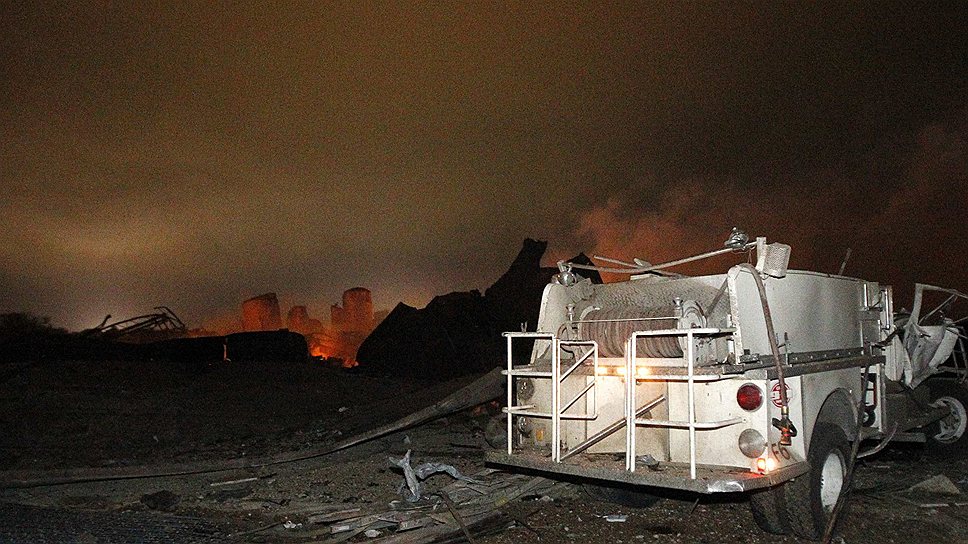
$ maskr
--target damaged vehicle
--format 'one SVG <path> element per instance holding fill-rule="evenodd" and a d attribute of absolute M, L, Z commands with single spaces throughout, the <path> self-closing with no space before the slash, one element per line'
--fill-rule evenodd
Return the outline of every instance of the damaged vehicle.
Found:
<path fill-rule="evenodd" d="M 964 328 L 950 313 L 955 303 L 968 297 L 956 290 L 918 284 L 912 311 L 895 314 L 892 288 L 876 282 L 820 272 L 788 270 L 791 246 L 750 238 L 736 228 L 721 249 L 659 265 L 603 259 L 615 267 L 593 267 L 599 271 L 630 274 L 628 281 L 595 285 L 575 273 L 587 265 L 559 262 L 560 274 L 545 288 L 536 332 L 507 332 L 505 447 L 487 454 L 491 464 L 578 479 L 601 498 L 648 503 L 656 487 L 704 494 L 747 493 L 756 523 L 767 532 L 817 539 L 829 533 L 856 459 L 877 452 L 891 441 L 927 442 L 932 451 L 948 453 L 967 449 Z M 667 272 L 672 266 L 734 252 L 744 261 L 719 274 L 690 277 Z M 518 343 L 533 343 L 529 359 L 515 360 Z M 932 309 L 926 302 L 933 297 L 943 300 Z"/>

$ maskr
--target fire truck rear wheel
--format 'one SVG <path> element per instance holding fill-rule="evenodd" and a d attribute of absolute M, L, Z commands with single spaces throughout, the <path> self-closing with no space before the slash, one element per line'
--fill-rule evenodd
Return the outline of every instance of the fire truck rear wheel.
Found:
<path fill-rule="evenodd" d="M 814 429 L 807 458 L 811 468 L 809 472 L 784 485 L 785 510 L 792 532 L 798 537 L 815 540 L 822 537 L 835 506 L 841 495 L 848 487 L 847 474 L 850 461 L 850 442 L 842 429 L 838 426 L 819 422 Z"/>
<path fill-rule="evenodd" d="M 497 449 L 503 449 L 507 447 L 506 420 L 506 416 L 498 415 L 493 417 L 489 418 L 485 426 L 484 435 L 486 443 L 491 447 Z"/>
<path fill-rule="evenodd" d="M 933 423 L 927 428 L 928 452 L 933 455 L 946 456 L 965 456 L 968 452 L 968 433 L 966 429 L 968 425 L 968 390 L 964 386 L 953 381 L 943 380 L 935 380 L 927 382 L 931 394 L 932 406 L 943 406 L 948 408 L 951 413 L 938 421 Z"/>
<path fill-rule="evenodd" d="M 660 497 L 651 494 L 643 491 L 638 486 L 621 486 L 619 483 L 614 486 L 593 484 L 587 482 L 582 484 L 583 491 L 590 497 L 597 500 L 635 508 L 644 508 L 651 507 L 659 501 Z"/>
<path fill-rule="evenodd" d="M 790 528 L 785 509 L 784 485 L 754 491 L 750 496 L 750 508 L 754 520 L 761 529 L 771 534 L 786 535 L 790 533 Z"/>

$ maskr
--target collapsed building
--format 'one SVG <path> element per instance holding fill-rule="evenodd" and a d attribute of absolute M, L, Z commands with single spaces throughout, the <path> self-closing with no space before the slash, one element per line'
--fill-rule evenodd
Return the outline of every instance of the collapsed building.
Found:
<path fill-rule="evenodd" d="M 330 309 L 331 315 L 330 326 L 308 336 L 307 339 L 310 345 L 310 353 L 315 356 L 340 360 L 343 367 L 355 367 L 358 348 L 373 330 L 380 318 L 379 312 L 374 314 L 371 291 L 362 287 L 355 287 L 343 292 L 340 304 L 333 304 Z"/>
<path fill-rule="evenodd" d="M 305 335 L 317 334 L 323 332 L 323 326 L 321 320 L 310 318 L 306 306 L 298 305 L 300 306 L 293 306 L 288 313 L 286 322 L 288 330 Z"/>
<path fill-rule="evenodd" d="M 391 374 L 425 378 L 443 378 L 485 371 L 504 363 L 506 344 L 502 332 L 536 327 L 543 289 L 559 270 L 555 267 L 542 267 L 540 263 L 548 242 L 526 239 L 520 251 L 507 271 L 483 293 L 477 290 L 452 293 L 435 297 L 424 309 L 417 309 L 400 302 L 361 344 L 356 357 L 362 371 L 375 374 Z M 597 271 L 588 271 L 585 275 L 594 283 L 603 283 Z M 580 254 L 569 262 L 592 264 L 586 255 Z M 515 348 L 530 354 L 530 347 L 523 342 Z"/>
<path fill-rule="evenodd" d="M 136 345 L 119 347 L 115 341 L 82 348 L 71 345 L 69 352 L 98 352 L 86 358 L 101 358 L 100 353 L 115 359 L 160 360 L 196 362 L 260 360 L 297 361 L 313 356 L 351 367 L 360 364 L 364 372 L 442 378 L 483 371 L 495 367 L 504 357 L 503 332 L 536 325 L 543 289 L 558 269 L 539 265 L 547 247 L 546 242 L 527 239 L 508 270 L 482 294 L 479 290 L 455 292 L 435 297 L 425 308 L 419 309 L 400 303 L 390 313 L 374 311 L 371 292 L 362 286 L 344 290 L 340 303 L 331 305 L 330 325 L 311 317 L 306 306 L 297 304 L 288 310 L 284 325 L 277 294 L 270 292 L 244 300 L 241 309 L 241 319 L 232 326 L 210 331 L 202 329 L 187 331 L 181 324 L 173 337 L 167 329 L 163 338 L 144 339 Z M 587 275 L 594 283 L 602 283 L 598 272 L 591 271 Z M 587 257 L 581 254 L 570 260 L 574 263 L 590 263 Z M 104 329 L 113 335 L 118 327 L 111 326 Z M 520 343 L 522 352 L 530 349 Z"/>

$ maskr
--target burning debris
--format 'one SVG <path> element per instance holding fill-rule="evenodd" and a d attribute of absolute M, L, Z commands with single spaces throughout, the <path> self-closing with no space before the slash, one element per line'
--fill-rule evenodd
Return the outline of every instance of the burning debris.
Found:
<path fill-rule="evenodd" d="M 307 306 L 293 306 L 289 311 L 287 317 L 287 326 L 289 330 L 305 335 L 317 334 L 323 332 L 323 326 L 320 320 L 310 318 L 308 313 Z"/>
<path fill-rule="evenodd" d="M 380 317 L 374 313 L 371 292 L 363 286 L 345 290 L 342 296 L 342 306 L 335 304 L 331 306 L 331 325 L 319 333 L 308 336 L 307 339 L 310 343 L 312 355 L 339 360 L 344 367 L 356 367 L 357 351 L 362 343 L 373 330 Z"/>

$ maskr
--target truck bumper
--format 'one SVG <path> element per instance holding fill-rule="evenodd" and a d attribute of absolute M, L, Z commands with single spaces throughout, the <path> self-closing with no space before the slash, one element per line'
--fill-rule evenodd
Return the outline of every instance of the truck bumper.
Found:
<path fill-rule="evenodd" d="M 689 478 L 689 464 L 663 463 L 657 469 L 637 468 L 635 472 L 625 471 L 624 460 L 607 454 L 581 455 L 560 463 L 555 463 L 546 455 L 523 453 L 509 455 L 505 452 L 492 451 L 486 453 L 486 461 L 491 464 L 514 467 L 547 473 L 661 488 L 675 489 L 706 494 L 744 492 L 776 485 L 806 473 L 811 469 L 808 463 L 800 462 L 781 467 L 767 474 L 758 474 L 742 468 L 704 465 L 697 466 L 697 479 Z"/>

